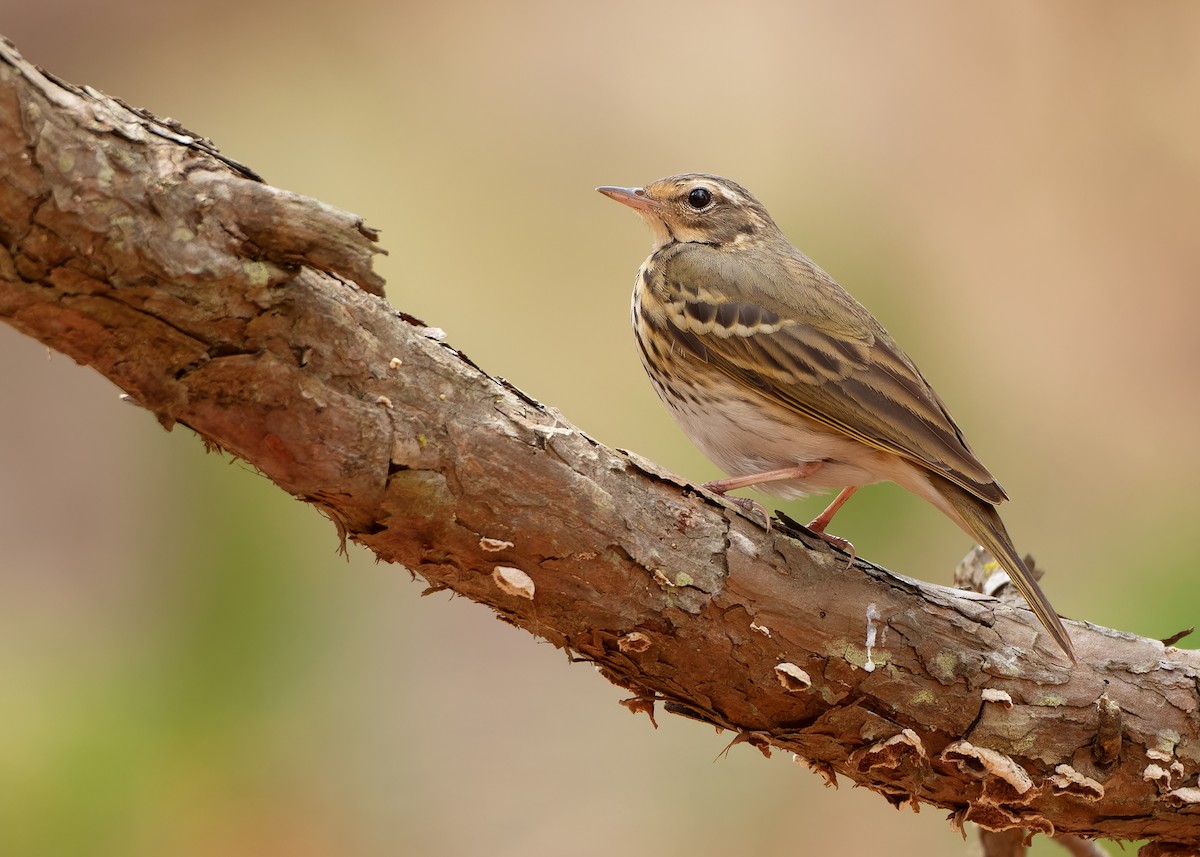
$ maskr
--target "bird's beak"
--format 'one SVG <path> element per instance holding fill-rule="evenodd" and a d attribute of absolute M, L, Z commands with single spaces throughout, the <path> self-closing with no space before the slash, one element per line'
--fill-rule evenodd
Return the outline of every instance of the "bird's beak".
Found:
<path fill-rule="evenodd" d="M 659 206 L 658 202 L 646 196 L 645 188 L 630 188 L 610 186 L 601 186 L 595 190 L 614 200 L 639 211 L 653 212 L 658 210 Z"/>

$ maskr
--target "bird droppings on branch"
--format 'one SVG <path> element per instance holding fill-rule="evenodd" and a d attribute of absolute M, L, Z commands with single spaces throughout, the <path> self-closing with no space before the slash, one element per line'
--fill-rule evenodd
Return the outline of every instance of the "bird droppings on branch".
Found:
<path fill-rule="evenodd" d="M 866 610 L 866 631 L 865 642 L 866 658 L 862 668 L 868 672 L 874 672 L 876 665 L 872 657 L 872 651 L 876 645 L 877 635 L 877 628 L 875 622 L 881 618 L 876 603 L 869 603 Z"/>

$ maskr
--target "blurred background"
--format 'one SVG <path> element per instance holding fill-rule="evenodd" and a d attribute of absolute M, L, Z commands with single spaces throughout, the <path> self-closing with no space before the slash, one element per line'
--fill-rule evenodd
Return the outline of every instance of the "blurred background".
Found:
<path fill-rule="evenodd" d="M 31 61 L 185 124 L 274 183 L 363 215 L 392 254 L 377 261 L 394 305 L 448 331 L 449 341 L 606 443 L 635 450 L 698 482 L 719 475 L 672 425 L 642 374 L 628 327 L 629 290 L 650 238 L 639 219 L 591 190 L 691 170 L 724 173 L 754 190 L 790 237 L 873 310 L 922 367 L 1013 499 L 1003 511 L 1018 544 L 1050 572 L 1043 586 L 1063 614 L 1159 638 L 1197 622 L 1196 511 L 1200 263 L 1200 6 L 1186 2 L 837 3 L 597 3 L 212 2 L 10 3 L 0 28 Z M 97 375 L 2 326 L 0 333 L 0 855 L 516 855 L 890 853 L 959 856 L 965 847 L 937 809 L 897 812 L 867 790 L 832 790 L 780 753 L 768 761 L 744 744 L 717 758 L 732 736 L 665 715 L 657 731 L 616 705 L 623 692 L 466 600 L 418 596 L 423 586 L 355 547 L 345 563 L 332 525 L 237 462 L 209 454 L 185 428 L 168 434 Z M 946 584 L 969 541 L 932 509 L 888 485 L 862 491 L 837 520 L 864 558 Z M 782 507 L 804 521 L 823 505 L 817 499 Z"/>

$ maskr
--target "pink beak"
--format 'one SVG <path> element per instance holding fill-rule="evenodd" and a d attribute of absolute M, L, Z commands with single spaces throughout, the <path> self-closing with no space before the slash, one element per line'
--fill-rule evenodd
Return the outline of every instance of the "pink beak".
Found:
<path fill-rule="evenodd" d="M 596 187 L 597 191 L 614 200 L 639 211 L 651 212 L 657 210 L 659 206 L 658 202 L 647 197 L 644 188 L 630 188 L 610 186 Z"/>

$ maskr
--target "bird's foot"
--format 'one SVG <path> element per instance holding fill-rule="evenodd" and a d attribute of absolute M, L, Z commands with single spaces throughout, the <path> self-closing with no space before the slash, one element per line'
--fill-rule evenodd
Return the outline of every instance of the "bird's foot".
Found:
<path fill-rule="evenodd" d="M 731 489 L 725 486 L 725 479 L 712 482 L 704 483 L 702 487 L 716 494 L 733 503 L 750 516 L 761 515 L 765 529 L 769 532 L 771 528 L 771 517 L 766 508 L 760 503 L 750 498 L 726 496 L 726 491 Z"/>
<path fill-rule="evenodd" d="M 848 554 L 849 557 L 847 563 L 848 566 L 852 564 L 856 558 L 856 549 L 850 541 L 841 537 L 827 533 L 813 526 L 820 521 L 815 521 L 808 524 L 808 529 L 827 543 Z"/>

